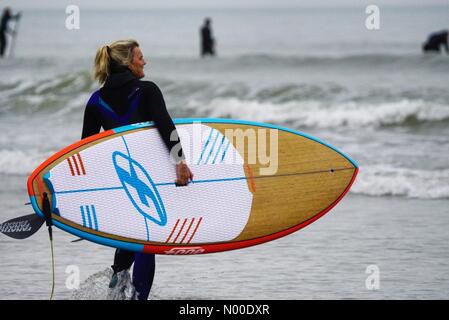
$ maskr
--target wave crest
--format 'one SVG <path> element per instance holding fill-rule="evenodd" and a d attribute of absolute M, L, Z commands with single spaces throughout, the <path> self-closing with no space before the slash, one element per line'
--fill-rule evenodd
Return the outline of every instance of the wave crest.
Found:
<path fill-rule="evenodd" d="M 373 196 L 400 196 L 409 198 L 428 199 L 445 199 L 449 198 L 449 169 L 431 171 L 426 170 L 399 168 L 383 165 L 377 165 L 373 166 L 360 167 L 359 175 L 351 189 L 351 193 Z"/>
<path fill-rule="evenodd" d="M 209 117 L 240 118 L 249 119 L 262 122 L 287 123 L 292 123 L 298 127 L 307 127 L 330 128 L 346 126 L 351 127 L 407 125 L 416 125 L 421 123 L 447 121 L 449 120 L 449 109 L 446 105 L 432 104 L 421 101 L 402 100 L 397 102 L 388 102 L 376 104 L 348 102 L 344 103 L 325 103 L 314 101 L 291 102 L 283 103 L 260 102 L 253 100 L 247 101 L 233 98 L 214 99 L 207 105 L 202 105 L 197 101 L 190 101 L 188 106 L 193 109 L 199 109 Z"/>

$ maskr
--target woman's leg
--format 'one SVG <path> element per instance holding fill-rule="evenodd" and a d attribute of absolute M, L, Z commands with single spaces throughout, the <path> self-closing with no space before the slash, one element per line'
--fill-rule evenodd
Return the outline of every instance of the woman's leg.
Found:
<path fill-rule="evenodd" d="M 154 277 L 155 269 L 155 254 L 136 253 L 134 255 L 133 281 L 133 284 L 136 290 L 138 300 L 147 300 L 151 289 Z"/>

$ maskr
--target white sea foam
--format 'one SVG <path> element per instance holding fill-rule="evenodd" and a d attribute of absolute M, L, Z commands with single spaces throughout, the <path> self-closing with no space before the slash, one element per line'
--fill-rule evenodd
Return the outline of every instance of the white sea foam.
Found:
<path fill-rule="evenodd" d="M 119 273 L 119 279 L 116 285 L 112 290 L 108 288 L 113 273 L 111 268 L 106 268 L 105 270 L 97 272 L 91 275 L 81 284 L 79 288 L 72 293 L 70 300 L 132 300 L 134 296 L 135 290 L 131 279 L 131 275 L 129 271 L 125 270 Z"/>
<path fill-rule="evenodd" d="M 280 103 L 264 102 L 252 100 L 242 100 L 234 98 L 219 98 L 212 100 L 208 105 L 200 106 L 198 101 L 190 101 L 189 107 L 196 107 L 203 110 L 211 117 L 224 117 L 249 119 L 264 122 L 292 122 L 299 126 L 330 128 L 345 126 L 352 127 L 402 125 L 408 122 L 424 122 L 443 121 L 449 119 L 449 106 L 431 103 L 420 100 L 403 100 L 395 102 L 386 102 L 377 104 L 364 102 L 346 102 L 336 103 L 330 102 L 308 101 Z"/>
<path fill-rule="evenodd" d="M 89 98 L 91 94 L 89 93 L 82 93 L 77 96 L 63 105 L 61 105 L 61 108 L 53 113 L 51 116 L 54 118 L 64 119 L 64 116 L 73 112 L 74 113 L 79 112 L 77 113 L 82 114 L 84 111 L 84 107 L 89 99 Z"/>
<path fill-rule="evenodd" d="M 425 170 L 398 168 L 388 165 L 375 165 L 371 166 L 361 167 L 357 178 L 351 189 L 352 193 L 374 196 L 401 196 L 409 198 L 428 199 L 440 199 L 449 198 L 449 169 L 439 170 Z"/>
<path fill-rule="evenodd" d="M 0 174 L 8 174 L 27 175 L 31 173 L 35 168 L 52 154 L 51 152 L 41 152 L 37 150 L 26 150 L 26 151 L 14 149 L 7 150 L 3 149 L 0 152 Z"/>
<path fill-rule="evenodd" d="M 108 268 L 104 270 L 91 275 L 80 285 L 80 288 L 74 291 L 69 299 L 72 300 L 102 300 L 106 299 L 109 281 L 110 281 L 112 274 L 112 269 Z"/>

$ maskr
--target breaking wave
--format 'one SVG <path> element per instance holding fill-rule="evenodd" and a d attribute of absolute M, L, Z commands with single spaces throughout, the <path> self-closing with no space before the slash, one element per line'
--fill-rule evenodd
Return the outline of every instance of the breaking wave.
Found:
<path fill-rule="evenodd" d="M 357 178 L 351 189 L 351 193 L 373 196 L 400 196 L 409 198 L 426 199 L 449 199 L 449 169 L 439 170 L 424 170 L 401 168 L 396 168 L 392 166 L 382 165 L 361 167 Z"/>
<path fill-rule="evenodd" d="M 424 101 L 401 100 L 396 102 L 386 102 L 377 104 L 369 103 L 344 102 L 331 104 L 314 101 L 290 102 L 279 104 L 270 102 L 248 101 L 233 98 L 227 99 L 214 99 L 207 105 L 201 106 L 198 101 L 191 101 L 190 107 L 200 109 L 209 117 L 239 118 L 250 119 L 255 121 L 281 123 L 291 123 L 298 127 L 335 128 L 345 126 L 351 127 L 408 126 L 431 122 L 449 122 L 449 107 L 445 105 L 428 103 Z"/>

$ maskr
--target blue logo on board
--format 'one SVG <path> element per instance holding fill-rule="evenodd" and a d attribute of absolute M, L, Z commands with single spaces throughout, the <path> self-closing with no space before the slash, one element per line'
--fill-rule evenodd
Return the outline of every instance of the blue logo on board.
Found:
<path fill-rule="evenodd" d="M 112 155 L 113 163 L 117 174 L 131 202 L 141 215 L 161 226 L 165 226 L 167 222 L 167 215 L 161 198 L 156 186 L 149 175 L 140 163 L 130 157 L 131 156 L 115 150 Z"/>

